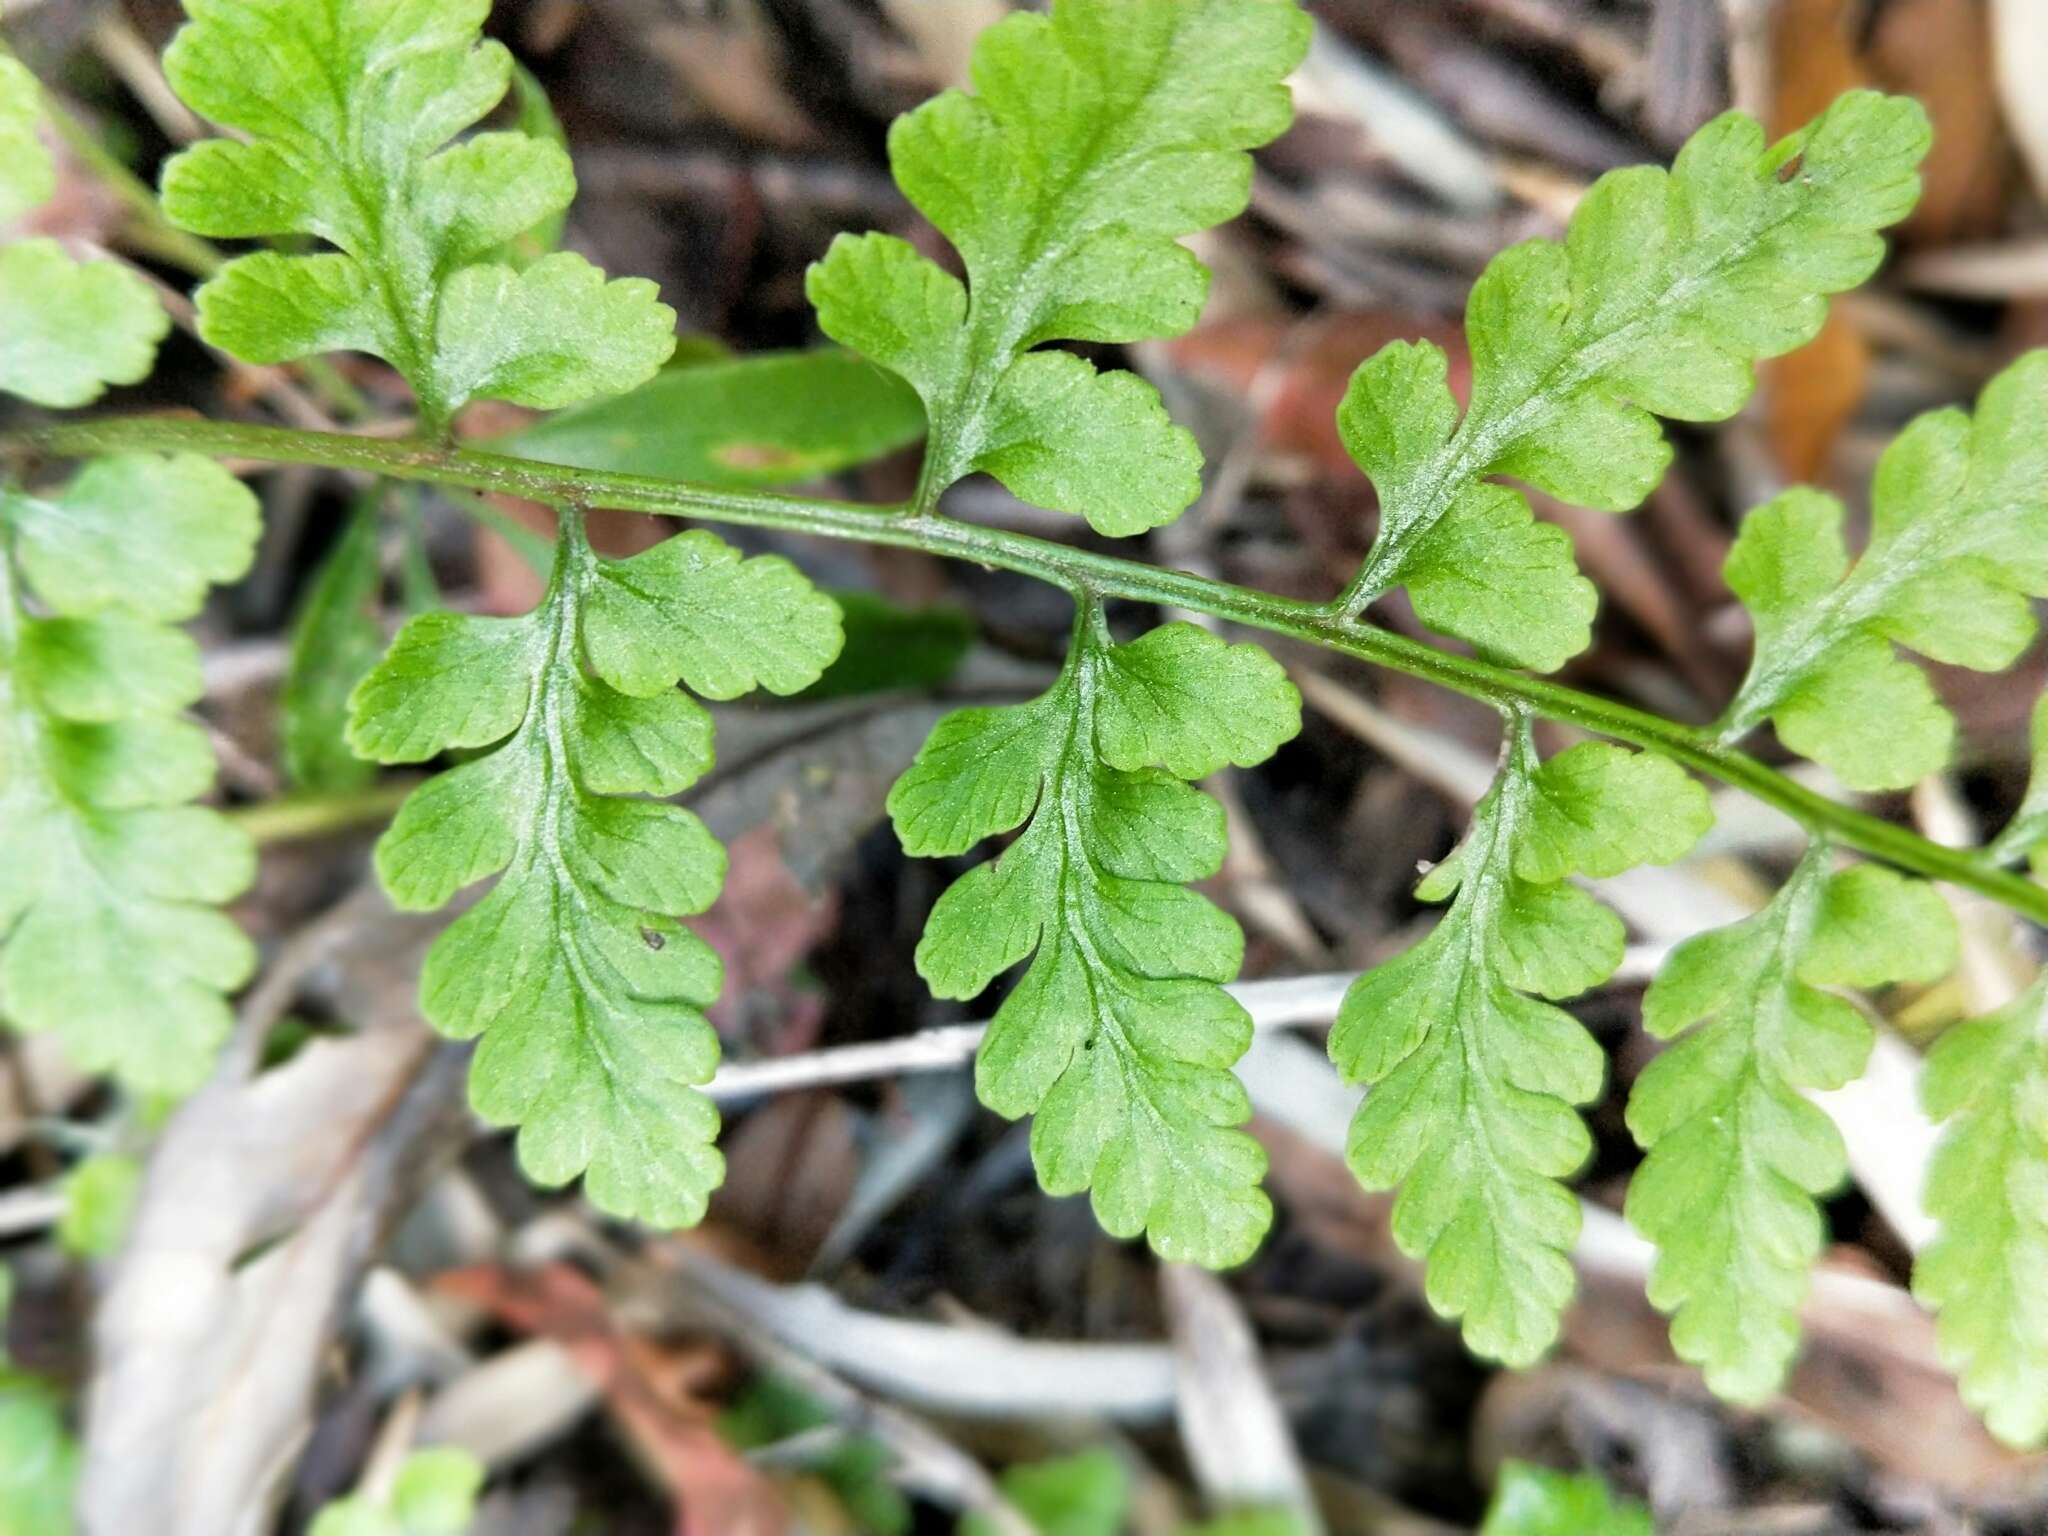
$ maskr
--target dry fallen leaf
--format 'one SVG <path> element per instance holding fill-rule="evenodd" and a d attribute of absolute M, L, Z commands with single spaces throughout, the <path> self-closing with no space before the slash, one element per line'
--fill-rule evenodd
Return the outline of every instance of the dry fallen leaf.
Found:
<path fill-rule="evenodd" d="M 1766 433 L 1780 472 L 1791 481 L 1819 478 L 1836 441 L 1863 401 L 1869 365 L 1868 346 L 1839 306 L 1832 306 L 1822 332 L 1807 346 L 1765 363 L 1760 371 L 1764 394 Z M 1871 85 L 1870 73 L 1855 44 L 1853 32 L 1861 7 L 1848 0 L 1785 0 L 1774 12 L 1770 41 L 1773 88 L 1768 127 L 1775 138 L 1812 119 L 1842 92 Z"/>
<path fill-rule="evenodd" d="M 1869 53 L 1870 71 L 1883 88 L 1917 97 L 1926 106 L 1934 126 L 1933 146 L 1922 168 L 1923 194 L 1914 211 L 1897 232 L 1902 244 L 1937 247 L 1986 239 L 2001 231 L 2015 168 L 1994 88 L 1991 27 L 1985 0 L 1892 0 L 1879 14 Z M 2034 60 L 2036 79 L 2043 60 Z"/>
<path fill-rule="evenodd" d="M 668 66 L 684 89 L 706 113 L 750 138 L 787 150 L 813 145 L 818 135 L 807 114 L 784 86 L 785 64 L 775 33 L 755 0 L 741 0 L 726 6 L 717 18 L 664 22 L 647 30 L 646 49 Z"/>
<path fill-rule="evenodd" d="M 437 1278 L 436 1289 L 482 1308 L 518 1331 L 553 1339 L 600 1388 L 606 1408 L 677 1505 L 676 1536 L 779 1536 L 791 1529 L 789 1515 L 776 1488 L 718 1435 L 706 1391 L 726 1374 L 722 1354 L 706 1346 L 675 1349 L 622 1330 L 602 1289 L 570 1265 L 558 1263 L 524 1271 L 489 1265 L 448 1272 Z"/>
<path fill-rule="evenodd" d="M 468 1135 L 459 1097 L 466 1051 L 437 1043 L 414 1010 L 416 966 L 439 921 L 394 916 L 378 901 L 359 899 L 344 909 L 356 921 L 322 962 L 336 1015 L 358 1024 L 358 1034 L 312 1040 L 280 1067 L 259 1071 L 263 1028 L 245 1024 L 212 1081 L 186 1102 L 163 1131 L 94 1329 L 97 1363 L 90 1385 L 80 1513 L 89 1536 L 256 1536 L 271 1529 L 271 1514 L 311 1427 L 315 1387 L 364 1267 L 432 1169 Z"/>
<path fill-rule="evenodd" d="M 1834 446 L 1859 409 L 1867 387 L 1870 362 L 1869 347 L 1850 320 L 1836 308 L 1812 343 L 1767 363 L 1762 371 L 1766 408 L 1766 434 L 1780 473 L 1788 480 L 1801 482 L 1823 480 Z"/>

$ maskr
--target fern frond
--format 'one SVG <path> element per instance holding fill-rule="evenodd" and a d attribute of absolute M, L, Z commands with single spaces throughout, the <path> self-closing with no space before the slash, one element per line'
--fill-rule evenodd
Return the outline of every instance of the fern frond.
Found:
<path fill-rule="evenodd" d="M 611 280 L 577 255 L 555 252 L 520 268 L 503 260 L 505 245 L 566 208 L 576 188 L 568 157 L 558 143 L 521 132 L 487 132 L 450 144 L 506 95 L 514 64 L 500 43 L 479 40 L 489 0 L 188 0 L 189 20 L 164 55 L 167 78 L 192 110 L 245 136 L 204 141 L 174 157 L 163 170 L 163 208 L 182 227 L 217 239 L 314 235 L 334 249 L 306 256 L 261 252 L 233 260 L 197 293 L 201 335 L 248 362 L 277 363 L 335 349 L 380 355 L 409 380 L 426 424 L 438 429 L 470 398 L 485 397 L 548 409 L 644 382 L 673 351 L 675 318 L 646 279 Z"/>
<path fill-rule="evenodd" d="M 1172 521 L 1199 493 L 1200 455 L 1190 434 L 1170 422 L 1154 388 L 1128 372 L 1103 373 L 1070 352 L 1034 349 L 1051 340 L 1115 342 L 1179 335 L 1195 323 L 1206 296 L 1208 273 L 1176 238 L 1235 217 L 1249 197 L 1249 150 L 1286 130 L 1292 110 L 1284 79 L 1305 53 L 1311 26 L 1292 0 L 1057 0 L 1049 15 L 1017 13 L 985 32 L 973 52 L 974 95 L 950 90 L 896 121 L 888 138 L 891 163 L 904 194 L 956 247 L 968 272 L 965 285 L 896 237 L 841 235 L 809 275 L 806 287 L 827 335 L 908 379 L 924 400 L 931 428 L 920 498 L 923 506 L 971 470 L 989 472 L 1026 502 L 1083 516 L 1101 533 L 1131 534 Z"/>
<path fill-rule="evenodd" d="M 1974 417 L 1954 407 L 1920 416 L 1885 450 L 1874 479 L 1871 541 L 1852 567 L 1843 539 L 1844 508 L 1830 496 L 1808 489 L 1793 489 L 1749 513 L 1727 561 L 1727 579 L 1756 619 L 1756 656 L 1720 732 L 1730 742 L 1770 718 L 1785 745 L 1828 766 L 1854 788 L 1900 788 L 1941 767 L 1950 757 L 1955 725 L 1922 671 L 1895 654 L 1894 645 L 1949 664 L 1990 672 L 2011 665 L 2033 640 L 2037 625 L 2028 598 L 2048 595 L 2048 350 L 2025 355 L 1986 385 Z"/>
<path fill-rule="evenodd" d="M 1573 875 L 1610 876 L 1643 862 L 1669 862 L 1687 852 L 1712 821 L 1704 791 L 1667 759 L 1588 742 L 1541 763 L 1527 719 L 1515 719 L 1502 768 L 1457 850 L 1420 882 L 1418 896 L 1453 904 L 1424 941 L 1361 977 L 1346 995 L 1330 1040 L 1330 1055 L 1348 1080 L 1373 1085 L 1352 1126 L 1348 1154 L 1353 1171 L 1368 1190 L 1402 1189 L 1393 1212 L 1394 1237 L 1405 1253 L 1427 1262 L 1427 1297 L 1440 1313 L 1460 1320 L 1468 1348 L 1511 1365 L 1528 1365 L 1550 1346 L 1575 1283 L 1569 1257 L 1581 1223 L 1577 1201 L 1561 1182 L 1583 1164 L 1592 1143 L 1575 1108 L 1597 1096 L 1605 1076 L 1605 1057 L 1583 1026 L 1554 1004 L 1606 981 L 1621 960 L 1625 935 L 1619 917 L 1567 880 Z"/>
<path fill-rule="evenodd" d="M 1938 1224 L 1937 1237 L 1918 1257 L 1913 1280 L 1915 1294 L 1939 1315 L 1939 1342 L 1944 1364 L 1958 1373 L 1964 1397 L 2000 1439 L 2018 1447 L 2036 1447 L 2048 1439 L 2048 1172 L 2048 980 L 2041 980 L 2007 1008 L 1952 1027 L 1930 1052 L 1923 1082 L 1924 1106 L 1946 1131 L 1927 1174 L 1924 1204 Z"/>
<path fill-rule="evenodd" d="M 0 1528 L 15 1536 L 71 1536 L 81 1457 L 78 1444 L 66 1429 L 64 1395 L 50 1381 L 13 1369 L 0 1356 Z"/>
<path fill-rule="evenodd" d="M 1563 531 L 1534 524 L 1522 495 L 1487 478 L 1507 475 L 1573 504 L 1621 512 L 1639 503 L 1661 478 L 1671 455 L 1656 418 L 1714 422 L 1734 414 L 1753 389 L 1752 363 L 1809 341 L 1825 319 L 1825 296 L 1860 284 L 1882 259 L 1881 229 L 1903 218 L 1919 196 L 1916 169 L 1930 142 L 1925 112 L 1910 99 L 1848 93 L 1803 130 L 1771 146 L 1754 120 L 1732 112 L 1704 126 L 1684 147 L 1671 171 L 1642 166 L 1604 174 L 1577 208 L 1564 243 L 1531 239 L 1497 255 L 1474 286 L 1466 314 L 1474 383 L 1462 418 L 1445 383 L 1445 357 L 1432 343 L 1394 343 L 1361 366 L 1339 412 L 1343 438 L 1380 495 L 1380 531 L 1349 595 L 1352 612 L 1395 586 L 1406 586 L 1423 621 L 1506 662 L 1549 671 L 1586 646 L 1595 593 L 1577 570 Z"/>
<path fill-rule="evenodd" d="M 1235 977 L 1243 952 L 1237 924 L 1185 885 L 1216 873 L 1225 852 L 1222 808 L 1181 781 L 1265 758 L 1299 729 L 1299 697 L 1276 663 L 1253 645 L 1228 645 L 1190 624 L 1172 624 L 1118 646 L 1095 605 L 1084 605 L 1066 667 L 1051 690 L 1025 705 L 961 711 L 944 718 L 888 798 L 891 817 L 908 853 L 957 856 L 989 837 L 1024 829 L 1003 853 L 960 878 L 936 904 L 917 952 L 917 967 L 938 997 L 972 999 L 1010 967 L 1031 962 L 995 1015 L 977 1064 L 981 1100 L 1010 1119 L 1036 1113 L 1030 1142 L 1042 1185 L 1056 1195 L 1090 1190 L 1102 1226 L 1119 1237 L 1144 1233 L 1161 1256 L 1220 1267 L 1248 1258 L 1270 1222 L 1262 1149 L 1236 1128 L 1251 1111 L 1231 1068 L 1250 1043 L 1250 1017 L 1221 987 Z"/>
<path fill-rule="evenodd" d="M 146 280 L 112 259 L 73 260 L 55 240 L 35 238 L 0 247 L 0 389 L 45 406 L 67 408 L 91 404 L 111 385 L 134 383 L 147 376 L 170 322 Z"/>
<path fill-rule="evenodd" d="M 1601 1480 L 1589 1474 L 1566 1474 L 1514 1460 L 1503 1465 L 1498 1489 L 1478 1536 L 1655 1536 L 1649 1511 L 1631 1501 L 1615 1499 Z"/>
<path fill-rule="evenodd" d="M 213 756 L 204 732 L 177 715 L 202 692 L 197 648 L 168 624 L 196 613 L 210 584 L 239 577 L 253 556 L 259 514 L 248 489 L 207 459 L 135 454 L 92 462 L 62 489 L 46 495 L 0 491 L 0 824 L 7 842 L 0 864 L 0 1015 L 23 1030 L 55 1030 L 82 1068 L 113 1072 L 138 1091 L 175 1094 L 198 1085 L 231 1021 L 223 994 L 245 981 L 255 957 L 247 938 L 215 907 L 243 891 L 253 874 L 253 848 L 214 812 L 189 805 L 213 780 Z"/>
<path fill-rule="evenodd" d="M 48 407 L 67 408 L 92 403 L 110 385 L 135 383 L 148 374 L 170 321 L 146 279 L 111 259 L 75 260 L 54 239 L 32 238 L 0 246 L 0 390 Z M 0 46 L 0 224 L 46 202 L 55 192 L 55 165 L 39 134 L 43 111 L 40 88 L 29 70 Z"/>
<path fill-rule="evenodd" d="M 1760 1403 L 1780 1386 L 1799 1342 L 1798 1314 L 1824 1234 L 1816 1198 L 1833 1190 L 1847 1174 L 1843 1141 L 1831 1121 L 1804 1094 L 1840 1087 L 1862 1073 L 1874 1034 L 1857 1006 L 1820 988 L 1934 979 L 1953 966 L 1957 942 L 1953 919 L 1934 888 L 1869 864 L 1829 874 L 1830 851 L 1816 843 L 1769 905 L 1754 918 L 1697 936 L 1676 948 L 1643 999 L 1645 1028 L 1675 1042 L 1638 1077 L 1627 1111 L 1628 1126 L 1647 1154 L 1627 1192 L 1626 1215 L 1659 1249 L 1648 1286 L 1651 1302 L 1672 1315 L 1671 1340 L 1679 1356 L 1701 1367 L 1712 1390 L 1741 1403 Z"/>
<path fill-rule="evenodd" d="M 0 222 L 9 221 L 49 200 L 55 193 L 55 165 L 41 139 L 39 129 L 42 116 L 40 87 L 26 66 L 0 48 Z"/>
<path fill-rule="evenodd" d="M 760 687 L 789 694 L 814 681 L 840 649 L 837 609 L 784 560 L 745 559 L 708 533 L 687 532 L 627 561 L 598 558 L 584 539 L 580 513 L 564 511 L 551 585 L 535 612 L 509 621 L 439 613 L 413 619 L 352 698 L 351 745 L 383 763 L 422 762 L 456 748 L 480 753 L 416 790 L 377 846 L 377 868 L 395 903 L 428 911 L 494 874 L 497 884 L 436 941 L 424 964 L 422 1007 L 436 1028 L 456 1038 L 481 1037 L 469 1079 L 473 1107 L 492 1123 L 519 1126 L 518 1158 L 530 1177 L 550 1187 L 583 1175 L 588 1198 L 612 1214 L 670 1228 L 695 1224 L 722 1175 L 716 1108 L 698 1091 L 718 1062 L 718 1039 L 701 1011 L 717 997 L 722 969 L 715 953 L 676 919 L 708 908 L 724 878 L 725 853 L 693 814 L 669 802 L 712 765 L 712 721 L 676 684 L 720 700 Z"/>

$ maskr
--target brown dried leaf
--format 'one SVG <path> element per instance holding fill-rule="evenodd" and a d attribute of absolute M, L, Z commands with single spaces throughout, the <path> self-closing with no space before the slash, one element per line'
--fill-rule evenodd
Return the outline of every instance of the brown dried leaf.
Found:
<path fill-rule="evenodd" d="M 1989 238 L 2001 231 L 2016 167 L 1995 91 L 1990 23 L 1984 0 L 1894 0 L 1882 9 L 1870 52 L 1870 71 L 1885 89 L 1918 97 L 1927 108 L 1934 126 L 1934 144 L 1922 168 L 1924 192 L 1915 210 L 1898 231 L 1900 240 L 1911 245 L 1940 246 Z"/>
<path fill-rule="evenodd" d="M 678 80 L 708 113 L 745 136 L 779 148 L 800 149 L 816 143 L 817 130 L 784 85 L 785 63 L 776 35 L 755 0 L 739 0 L 716 19 L 668 22 L 649 29 L 646 47 L 669 67 Z"/>
<path fill-rule="evenodd" d="M 1836 443 L 1859 409 L 1867 387 L 1870 362 L 1869 346 L 1841 309 L 1835 308 L 1813 342 L 1765 364 L 1762 371 L 1766 404 L 1766 435 L 1780 471 L 1789 481 L 1821 480 Z"/>
<path fill-rule="evenodd" d="M 513 1329 L 555 1340 L 600 1387 L 608 1410 L 677 1505 L 676 1536 L 782 1536 L 791 1529 L 789 1514 L 776 1488 L 718 1436 L 707 1391 L 726 1374 L 722 1354 L 705 1346 L 673 1349 L 620 1328 L 604 1291 L 577 1270 L 560 1263 L 524 1271 L 489 1265 L 448 1272 L 436 1278 L 436 1289 L 486 1310 Z"/>
<path fill-rule="evenodd" d="M 1762 366 L 1768 438 L 1779 468 L 1789 480 L 1816 478 L 1865 393 L 1869 349 L 1838 306 L 1814 342 Z M 1815 117 L 1843 92 L 1871 84 L 1871 76 L 1852 35 L 1862 7 L 1851 0 L 1783 0 L 1774 13 L 1771 40 L 1773 95 L 1768 125 L 1773 136 L 1786 134 Z"/>

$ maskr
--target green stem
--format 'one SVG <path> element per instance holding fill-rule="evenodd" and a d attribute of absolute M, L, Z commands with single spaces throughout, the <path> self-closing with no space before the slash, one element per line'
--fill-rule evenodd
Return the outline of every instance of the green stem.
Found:
<path fill-rule="evenodd" d="M 1775 806 L 1817 834 L 1919 875 L 1976 891 L 2037 922 L 2048 924 L 2048 888 L 1986 864 L 1971 851 L 1942 847 L 1902 827 L 1836 802 L 1714 739 L 1711 733 L 1543 679 L 1446 652 L 1345 617 L 1332 608 L 929 514 L 905 516 L 901 509 L 763 492 L 711 489 L 638 476 L 575 469 L 433 444 L 165 418 L 130 418 L 62 425 L 0 437 L 0 452 L 75 458 L 128 450 L 189 451 L 213 457 L 318 465 L 533 499 L 747 525 L 904 548 L 1018 572 L 1079 593 L 1185 608 L 1328 649 L 1435 683 L 1501 708 L 1517 708 L 1660 753 Z"/>
<path fill-rule="evenodd" d="M 420 780 L 412 775 L 384 779 L 361 789 L 289 796 L 233 809 L 224 814 L 259 845 L 314 839 L 387 822 Z"/>
<path fill-rule="evenodd" d="M 81 123 L 46 90 L 42 101 L 43 115 L 72 155 L 124 205 L 128 215 L 127 242 L 138 250 L 201 279 L 212 276 L 227 260 L 212 244 L 168 222 L 151 188 L 103 144 L 102 137 Z"/>

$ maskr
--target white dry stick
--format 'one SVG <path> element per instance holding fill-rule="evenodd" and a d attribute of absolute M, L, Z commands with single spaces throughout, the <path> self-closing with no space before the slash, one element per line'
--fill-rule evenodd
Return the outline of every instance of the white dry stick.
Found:
<path fill-rule="evenodd" d="M 821 1284 L 777 1285 L 717 1260 L 694 1248 L 676 1243 L 664 1251 L 677 1281 L 795 1353 L 874 1393 L 928 1412 L 969 1419 L 1022 1420 L 1090 1415 L 1129 1424 L 1155 1424 L 1168 1418 L 1175 1404 L 1174 1352 L 1161 1345 L 1049 1342 L 1019 1339 L 995 1332 L 887 1316 L 850 1306 Z"/>
<path fill-rule="evenodd" d="M 1496 764 L 1449 737 L 1402 721 L 1335 679 L 1303 665 L 1289 669 L 1305 703 L 1455 804 L 1468 809 L 1485 794 L 1494 777 Z"/>
<path fill-rule="evenodd" d="M 459 1446 L 495 1471 L 519 1464 L 540 1448 L 559 1440 L 600 1401 L 601 1387 L 560 1342 L 545 1338 L 523 1341 L 482 1360 L 432 1396 L 419 1423 L 421 1443 Z"/>
<path fill-rule="evenodd" d="M 1879 1019 L 1876 1037 L 1864 1072 L 1840 1089 L 1808 1095 L 1835 1122 L 1843 1137 L 1852 1179 L 1908 1249 L 1917 1252 L 1935 1236 L 1935 1224 L 1922 1207 L 1922 1188 L 1939 1133 L 1920 1106 L 1921 1054 Z"/>
<path fill-rule="evenodd" d="M 1463 211 L 1486 211 L 1500 204 L 1502 190 L 1485 153 L 1427 97 L 1318 24 L 1309 53 L 1291 80 L 1300 115 L 1345 119 L 1357 124 L 1373 147 L 1379 149 L 1407 175 Z"/>
<path fill-rule="evenodd" d="M 17 1188 L 0 1195 L 0 1241 L 42 1232 L 57 1223 L 65 1212 L 66 1200 L 61 1186 L 54 1182 Z"/>
<path fill-rule="evenodd" d="M 1917 253 L 1901 263 L 1898 272 L 1907 286 L 1951 297 L 2006 300 L 2048 295 L 2048 241 L 2033 239 L 1936 249 Z"/>
<path fill-rule="evenodd" d="M 209 135 L 206 126 L 178 97 L 165 79 L 157 50 L 124 19 L 114 14 L 104 14 L 91 32 L 92 46 L 101 59 L 139 101 L 165 136 L 175 145 L 187 145 Z"/>
<path fill-rule="evenodd" d="M 1291 1430 L 1262 1367 L 1256 1338 L 1235 1297 L 1214 1274 L 1185 1264 L 1168 1264 L 1161 1271 L 1161 1286 L 1171 1324 L 1177 1367 L 1176 1414 L 1183 1447 L 1207 1502 L 1215 1509 L 1281 1508 L 1293 1515 L 1304 1532 L 1319 1534 L 1322 1528 Z"/>
<path fill-rule="evenodd" d="M 908 1036 L 778 1058 L 728 1064 L 720 1069 L 705 1091 L 722 1103 L 760 1095 L 957 1068 L 971 1061 L 988 1026 L 981 1022 L 930 1028 Z M 1355 971 L 1236 983 L 1225 988 L 1250 1012 L 1256 1030 L 1330 1022 Z"/>
<path fill-rule="evenodd" d="M 2048 58 L 2048 8 L 2038 0 L 1992 0 L 1994 74 L 2007 125 L 2023 156 L 2037 192 L 2048 198 L 2048 94 L 2041 90 L 2042 65 Z"/>
<path fill-rule="evenodd" d="M 894 1454 L 893 1478 L 906 1488 L 982 1516 L 998 1536 L 1032 1536 L 1032 1526 L 1010 1502 L 980 1462 L 917 1417 L 887 1403 L 874 1401 L 848 1383 L 861 1379 L 860 1370 L 834 1368 L 851 1363 L 885 1370 L 906 1338 L 894 1329 L 908 1328 L 969 1341 L 983 1337 L 966 1330 L 907 1323 L 856 1311 L 819 1286 L 778 1287 L 681 1244 L 672 1244 L 658 1256 L 671 1272 L 652 1277 L 671 1294 L 653 1300 L 657 1316 L 684 1313 L 724 1334 L 763 1369 L 783 1377 L 830 1412 L 841 1428 L 871 1434 Z M 911 1345 L 909 1366 L 934 1380 L 990 1363 L 968 1359 L 970 1349 L 933 1356 Z M 854 1349 L 844 1350 L 813 1326 L 818 1313 L 838 1313 L 850 1332 L 863 1336 Z M 910 1394 L 880 1390 L 910 1402 Z M 844 1352 L 851 1362 L 833 1358 Z"/>
<path fill-rule="evenodd" d="M 1773 96 L 1770 38 L 1776 5 L 1773 0 L 1721 0 L 1727 32 L 1732 106 L 1759 118 L 1768 117 Z"/>

